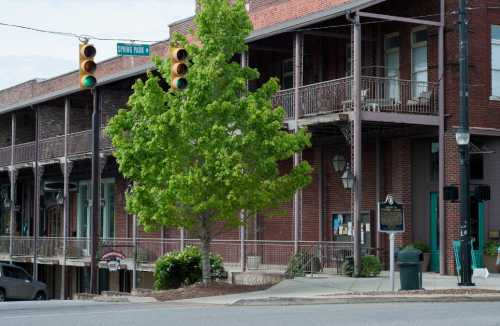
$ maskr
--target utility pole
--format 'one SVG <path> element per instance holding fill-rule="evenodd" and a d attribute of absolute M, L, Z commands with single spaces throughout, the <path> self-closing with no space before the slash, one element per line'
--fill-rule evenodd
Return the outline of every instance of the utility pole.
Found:
<path fill-rule="evenodd" d="M 459 0 L 459 61 L 460 83 L 459 93 L 460 103 L 460 110 L 459 114 L 460 124 L 459 128 L 456 133 L 456 140 L 459 148 L 460 160 L 460 219 L 461 223 L 460 228 L 462 265 L 460 275 L 460 281 L 459 286 L 473 286 L 472 280 L 470 231 L 471 227 L 470 218 L 470 192 L 469 188 L 470 170 L 470 154 L 469 150 L 470 142 L 469 119 L 469 58 L 468 26 L 469 24 L 466 6 L 466 0 Z"/>
<path fill-rule="evenodd" d="M 97 87 L 91 89 L 93 100 L 92 129 L 92 200 L 91 223 L 91 275 L 90 279 L 91 287 L 91 293 L 98 294 L 98 281 L 97 283 L 98 268 L 97 263 L 98 233 L 100 210 L 100 157 L 99 153 L 100 137 L 100 102 L 99 91 Z"/>

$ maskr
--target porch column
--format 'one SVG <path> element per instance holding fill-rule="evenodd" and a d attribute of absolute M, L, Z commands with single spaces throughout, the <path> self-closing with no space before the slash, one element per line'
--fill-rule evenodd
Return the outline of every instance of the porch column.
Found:
<path fill-rule="evenodd" d="M 39 231 L 40 209 L 40 187 L 42 175 L 43 175 L 44 167 L 39 165 L 39 140 L 40 136 L 39 115 L 39 106 L 36 106 L 35 113 L 35 160 L 33 168 L 34 168 L 34 198 L 34 228 L 33 232 L 34 236 L 33 257 L 33 278 L 38 281 L 38 243 Z"/>
<path fill-rule="evenodd" d="M 70 98 L 66 96 L 65 101 L 64 124 L 64 155 L 63 159 L 61 163 L 62 171 L 64 179 L 63 200 L 63 263 L 61 266 L 61 293 L 60 297 L 64 300 L 66 297 L 66 268 L 67 246 L 68 229 L 69 211 L 69 178 L 71 171 L 72 167 L 72 163 L 68 159 L 68 143 L 69 125 L 70 103 Z"/>
<path fill-rule="evenodd" d="M 354 275 L 358 276 L 361 269 L 361 246 L 360 242 L 361 238 L 360 225 L 362 193 L 362 132 L 361 109 L 361 30 L 360 17 L 356 15 L 353 21 L 353 48 L 354 52 L 353 65 L 353 102 L 354 106 L 353 119 L 353 174 L 354 179 L 353 190 L 353 214 L 354 270 Z"/>
<path fill-rule="evenodd" d="M 444 197 L 445 175 L 445 109 L 444 96 L 445 98 L 444 81 L 444 40 L 445 18 L 445 0 L 440 0 L 440 16 L 441 26 L 439 27 L 438 42 L 438 67 L 439 89 L 439 160 L 439 231 L 439 248 L 440 253 L 439 257 L 440 275 L 446 275 L 446 255 L 447 251 L 446 234 L 446 227 L 445 208 Z"/>
<path fill-rule="evenodd" d="M 241 210 L 240 213 L 240 264 L 241 270 L 243 273 L 246 269 L 246 252 L 245 243 L 246 227 L 244 223 L 246 222 L 245 214 L 244 210 Z M 249 53 L 244 51 L 241 55 L 241 67 L 243 68 L 248 67 Z M 246 87 L 248 91 L 248 83 Z"/>
<path fill-rule="evenodd" d="M 302 86 L 302 71 L 303 49 L 303 34 L 297 31 L 294 38 L 294 112 L 295 132 L 299 131 L 298 120 L 301 112 L 299 87 Z M 301 210 L 301 205 L 302 191 L 298 190 L 294 195 L 293 206 L 293 220 L 294 224 L 293 231 L 294 249 L 294 253 L 298 253 L 299 231 L 299 223 L 302 217 Z M 293 159 L 293 164 L 294 168 L 300 164 L 302 157 L 302 153 L 295 153 Z"/>
<path fill-rule="evenodd" d="M 377 132 L 376 139 L 376 204 L 380 203 L 382 196 L 382 188 L 383 190 L 382 181 L 383 180 L 382 171 L 383 171 L 382 166 L 381 139 L 380 132 Z M 381 260 L 381 246 L 382 242 L 381 238 L 382 234 L 380 232 L 376 232 L 376 254 Z M 379 212 L 377 208 L 376 213 L 376 225 L 378 225 L 379 217 Z M 379 227 L 375 225 L 371 227 Z"/>
<path fill-rule="evenodd" d="M 180 248 L 181 250 L 184 249 L 185 245 L 185 232 L 184 228 L 180 228 L 179 233 L 180 231 Z"/>
<path fill-rule="evenodd" d="M 101 111 L 100 107 L 101 103 L 100 89 L 96 86 L 92 91 L 93 110 L 92 119 L 92 187 L 92 205 L 90 226 L 91 240 L 90 253 L 91 251 L 91 280 L 90 285 L 91 289 L 91 293 L 98 293 L 98 263 L 96 255 L 97 255 L 99 241 L 98 236 L 98 229 L 101 211 L 100 202 L 100 186 L 101 182 L 100 173 L 100 142 L 101 120 Z"/>
<path fill-rule="evenodd" d="M 132 229 L 133 235 L 132 233 L 133 241 L 133 260 L 132 279 L 132 288 L 134 291 L 137 287 L 137 220 L 136 215 L 133 215 L 133 220 Z"/>
<path fill-rule="evenodd" d="M 12 260 L 14 246 L 13 245 L 13 241 L 15 225 L 15 207 L 16 187 L 17 171 L 14 165 L 15 163 L 14 155 L 15 153 L 16 129 L 16 113 L 12 111 L 11 116 L 11 164 L 9 168 L 10 184 L 10 211 L 9 234 L 9 254 L 10 262 L 12 265 L 13 259 Z"/>

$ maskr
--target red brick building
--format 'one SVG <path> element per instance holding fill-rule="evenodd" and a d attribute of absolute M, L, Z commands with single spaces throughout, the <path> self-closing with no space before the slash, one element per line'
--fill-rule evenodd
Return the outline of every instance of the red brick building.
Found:
<path fill-rule="evenodd" d="M 249 51 L 242 56 L 243 63 L 259 69 L 262 78 L 249 86 L 253 89 L 272 76 L 280 77 L 282 90 L 275 95 L 274 104 L 283 106 L 287 113 L 284 125 L 291 130 L 301 126 L 311 132 L 313 146 L 296 156 L 295 161 L 308 160 L 314 168 L 312 183 L 283 205 L 281 215 L 270 219 L 263 213 L 252 217 L 246 226 L 215 241 L 212 250 L 222 255 L 229 269 L 252 268 L 283 270 L 294 251 L 308 251 L 319 255 L 325 269 L 336 268 L 344 256 L 353 254 L 353 215 L 360 220 L 360 251 L 387 257 L 387 236 L 376 233 L 377 203 L 390 194 L 404 206 L 406 231 L 396 238 L 399 246 L 420 240 L 432 248 L 430 268 L 435 272 L 454 273 L 453 241 L 459 237 L 458 203 L 441 201 L 443 186 L 458 184 L 458 155 L 455 134 L 458 123 L 458 58 L 457 1 L 337 0 L 249 0 L 247 6 L 255 28 L 248 39 Z M 39 279 L 49 283 L 52 297 L 68 296 L 88 288 L 90 208 L 91 95 L 78 89 L 77 71 L 47 80 L 34 80 L 0 91 L 0 260 L 13 261 L 31 270 L 37 263 Z M 475 250 L 479 257 L 486 240 L 497 237 L 500 229 L 500 205 L 495 200 L 500 190 L 500 72 L 500 1 L 471 1 L 469 7 L 471 32 L 470 56 L 470 93 L 472 192 L 478 184 L 491 186 L 491 201 L 472 200 L 472 228 Z M 109 272 L 104 261 L 100 263 L 100 288 L 127 291 L 133 286 L 131 270 L 137 270 L 137 287 L 151 286 L 153 263 L 160 254 L 197 242 L 181 230 L 164 229 L 145 234 L 124 209 L 124 194 L 128 184 L 118 173 L 109 140 L 103 135 L 101 145 L 102 190 L 99 258 L 110 250 L 124 254 L 119 272 Z M 118 57 L 99 63 L 97 73 L 101 95 L 103 127 L 118 108 L 125 105 L 135 79 L 145 77 L 145 72 L 154 66 L 146 59 Z M 170 25 L 170 31 L 187 32 L 193 25 L 192 18 Z M 342 177 L 347 170 L 352 172 L 354 180 L 352 189 L 344 187 Z M 153 54 L 165 55 L 168 45 L 160 42 L 153 46 Z M 283 170 L 289 169 L 295 162 L 281 162 Z M 40 200 L 35 200 L 35 187 L 39 187 Z M 67 197 L 63 192 L 65 183 L 68 190 Z"/>

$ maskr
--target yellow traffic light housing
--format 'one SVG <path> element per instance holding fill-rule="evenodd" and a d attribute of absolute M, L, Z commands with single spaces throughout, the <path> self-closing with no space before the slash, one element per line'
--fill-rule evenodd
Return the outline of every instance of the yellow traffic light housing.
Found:
<path fill-rule="evenodd" d="M 187 60 L 188 58 L 188 52 L 183 48 L 171 48 L 169 52 L 172 63 L 171 70 L 171 87 L 175 90 L 183 90 L 187 88 L 188 84 L 186 77 L 188 70 Z"/>
<path fill-rule="evenodd" d="M 97 80 L 94 74 L 96 70 L 97 66 L 94 60 L 96 53 L 96 48 L 92 44 L 84 43 L 80 43 L 79 48 L 79 83 L 81 89 L 89 89 L 95 87 L 97 83 Z"/>

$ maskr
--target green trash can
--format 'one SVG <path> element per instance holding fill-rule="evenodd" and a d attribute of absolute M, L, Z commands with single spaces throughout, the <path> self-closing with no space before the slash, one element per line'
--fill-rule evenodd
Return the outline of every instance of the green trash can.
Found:
<path fill-rule="evenodd" d="M 415 249 L 404 249 L 398 252 L 398 263 L 400 270 L 400 276 L 401 290 L 417 290 L 422 288 L 422 279 L 421 262 L 423 259 L 423 254 L 421 250 Z"/>

